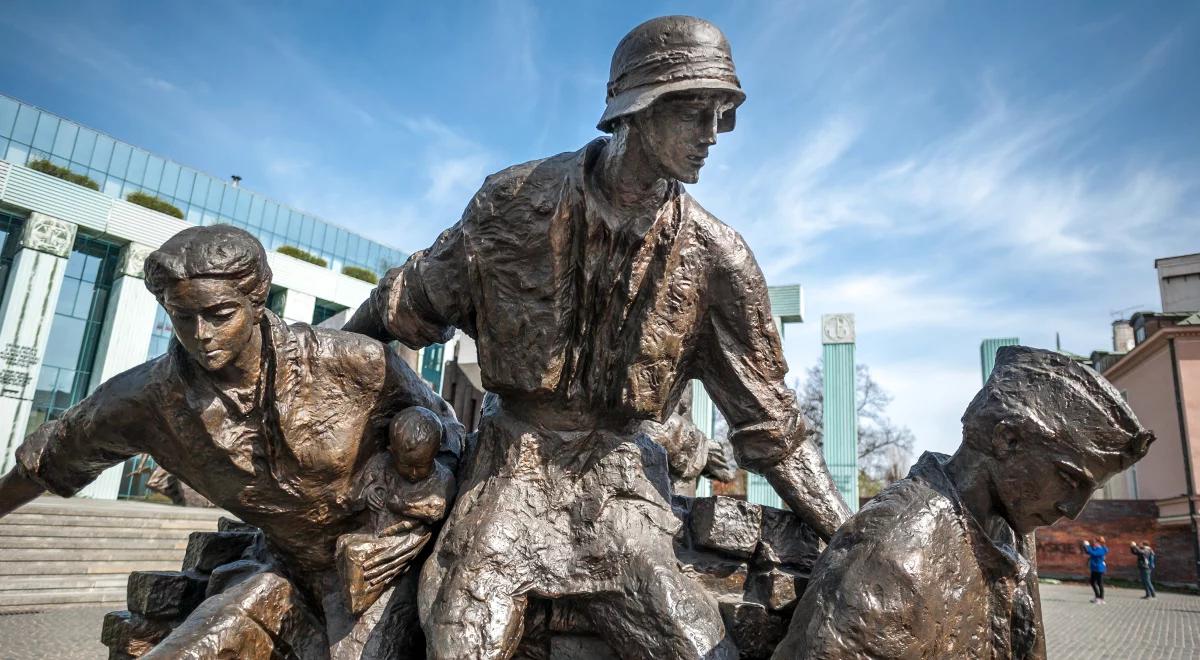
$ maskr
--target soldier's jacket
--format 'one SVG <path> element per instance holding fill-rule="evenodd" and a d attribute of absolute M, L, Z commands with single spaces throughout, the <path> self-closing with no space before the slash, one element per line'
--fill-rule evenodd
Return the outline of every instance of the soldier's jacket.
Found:
<path fill-rule="evenodd" d="M 618 428 L 632 419 L 665 420 L 690 378 L 700 379 L 729 422 L 740 465 L 759 470 L 772 465 L 805 440 L 791 390 L 783 383 L 787 369 L 769 307 L 767 288 L 756 261 L 741 237 L 706 211 L 675 182 L 658 209 L 638 219 L 612 208 L 598 189 L 595 166 L 607 138 L 600 138 L 578 151 L 511 167 L 488 178 L 457 224 L 442 233 L 433 246 L 387 274 L 355 321 L 366 312 L 373 333 L 396 338 L 414 348 L 449 339 L 457 326 L 476 339 L 484 388 L 501 396 L 507 412 L 561 429 Z"/>
<path fill-rule="evenodd" d="M 964 658 L 1041 659 L 1045 653 L 1031 537 L 1016 538 L 1011 528 L 985 531 L 966 510 L 953 483 L 944 470 L 948 456 L 926 452 L 904 480 L 892 484 L 841 527 L 814 568 L 812 579 L 794 614 L 788 636 L 777 648 L 774 658 L 840 659 L 861 657 L 919 659 Z"/>
<path fill-rule="evenodd" d="M 385 445 L 389 420 L 399 410 L 417 404 L 441 415 L 451 445 L 457 446 L 462 428 L 445 402 L 431 391 L 394 352 L 366 336 L 300 325 L 288 326 L 267 310 L 262 323 L 264 363 L 258 397 L 222 391 L 205 371 L 193 363 L 176 340 L 166 354 L 114 377 L 60 417 L 37 428 L 17 450 L 17 459 L 29 476 L 50 491 L 68 497 L 98 476 L 103 470 L 139 453 L 146 453 L 205 497 L 264 531 L 273 548 L 298 574 L 331 569 L 336 537 L 362 525 L 351 491 L 356 473 Z"/>

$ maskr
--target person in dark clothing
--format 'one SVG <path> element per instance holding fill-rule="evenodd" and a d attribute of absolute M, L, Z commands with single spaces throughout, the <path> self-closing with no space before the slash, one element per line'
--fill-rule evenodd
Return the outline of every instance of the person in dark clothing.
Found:
<path fill-rule="evenodd" d="M 1089 556 L 1090 577 L 1089 582 L 1094 592 L 1094 597 L 1090 602 L 1097 604 L 1104 604 L 1104 577 L 1106 570 L 1106 564 L 1105 557 L 1108 552 L 1104 537 L 1100 537 L 1091 545 L 1087 540 L 1083 541 L 1084 550 Z"/>
<path fill-rule="evenodd" d="M 1156 598 L 1156 594 L 1152 580 L 1152 574 L 1156 561 L 1156 555 L 1148 541 L 1143 541 L 1140 548 L 1136 542 L 1131 542 L 1130 547 L 1131 551 L 1137 558 L 1139 573 L 1145 593 L 1142 599 Z"/>

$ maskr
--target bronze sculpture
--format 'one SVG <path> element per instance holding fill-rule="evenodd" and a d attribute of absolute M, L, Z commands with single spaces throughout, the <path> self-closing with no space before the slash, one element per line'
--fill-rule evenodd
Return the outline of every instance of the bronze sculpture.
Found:
<path fill-rule="evenodd" d="M 631 31 L 616 48 L 601 129 L 611 134 L 574 152 L 515 166 L 487 178 L 458 223 L 401 267 L 390 271 L 345 328 L 415 348 L 446 340 L 459 327 L 477 341 L 484 387 L 497 396 L 481 420 L 477 442 L 465 455 L 457 501 L 422 572 L 419 605 L 431 656 L 438 658 L 508 658 L 515 652 L 529 598 L 577 599 L 624 658 L 732 657 L 716 602 L 681 572 L 671 546 L 679 524 L 670 507 L 664 450 L 635 428 L 642 419 L 665 420 L 691 377 L 702 381 L 729 422 L 739 465 L 763 473 L 796 513 L 827 539 L 848 515 L 818 451 L 809 441 L 795 403 L 761 272 L 742 238 L 698 205 L 680 185 L 695 182 L 718 133 L 733 130 L 736 108 L 744 99 L 726 39 L 713 24 L 687 16 L 652 19 Z"/>
<path fill-rule="evenodd" d="M 692 388 L 689 384 L 682 393 L 676 411 L 663 423 L 648 421 L 643 423 L 643 431 L 664 448 L 667 454 L 671 488 L 673 494 L 691 497 L 695 496 L 698 479 L 703 476 L 722 482 L 730 482 L 736 477 L 737 464 L 732 455 L 732 448 L 724 441 L 709 437 L 692 422 Z"/>
<path fill-rule="evenodd" d="M 1097 487 L 1144 456 L 1154 435 L 1143 429 L 1119 393 L 1098 374 L 1061 354 L 1022 347 L 1001 347 L 993 374 L 963 415 L 963 443 L 954 457 L 926 452 L 907 478 L 890 486 L 840 528 L 814 569 L 811 581 L 794 614 L 788 635 L 776 650 L 774 658 L 1045 658 L 1032 531 L 1063 517 L 1077 517 Z"/>
<path fill-rule="evenodd" d="M 384 450 L 389 422 L 397 412 L 415 406 L 436 411 L 445 435 L 443 460 L 454 462 L 462 429 L 444 403 L 391 351 L 378 342 L 356 334 L 284 323 L 263 306 L 272 276 L 262 246 L 249 233 L 225 225 L 188 228 L 173 237 L 146 260 L 146 284 L 171 316 L 176 334 L 168 353 L 105 382 L 89 397 L 28 436 L 17 452 L 19 464 L 0 481 L 0 516 L 47 490 L 69 497 L 106 468 L 138 453 L 146 453 L 205 497 L 263 530 L 267 544 L 266 565 L 201 605 L 197 612 L 145 657 L 177 658 L 242 657 L 357 658 L 423 645 L 414 620 L 400 621 L 393 614 L 401 598 L 384 599 L 359 617 L 350 614 L 340 596 L 334 558 L 338 537 L 362 528 L 369 515 L 352 495 L 361 469 Z M 428 527 L 378 545 L 366 566 L 369 578 L 396 577 L 432 534 Z"/>

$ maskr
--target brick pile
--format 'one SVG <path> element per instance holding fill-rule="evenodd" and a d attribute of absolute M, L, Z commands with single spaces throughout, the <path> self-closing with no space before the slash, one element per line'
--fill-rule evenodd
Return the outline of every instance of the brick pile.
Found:
<path fill-rule="evenodd" d="M 728 632 L 746 660 L 768 658 L 784 634 L 799 596 L 803 593 L 822 546 L 814 531 L 789 512 L 726 497 L 700 498 L 675 497 L 673 508 L 684 524 L 676 541 L 676 553 L 684 570 L 716 598 Z M 110 660 L 131 660 L 148 652 L 203 601 L 258 568 L 257 553 L 261 552 L 261 532 L 241 523 L 222 518 L 218 532 L 192 533 L 181 571 L 136 572 L 130 577 L 127 596 L 128 610 L 108 613 L 103 625 L 102 640 L 110 650 Z M 526 660 L 601 660 L 618 657 L 598 635 L 583 609 L 568 601 L 533 601 L 526 615 L 525 635 L 517 657 Z"/>

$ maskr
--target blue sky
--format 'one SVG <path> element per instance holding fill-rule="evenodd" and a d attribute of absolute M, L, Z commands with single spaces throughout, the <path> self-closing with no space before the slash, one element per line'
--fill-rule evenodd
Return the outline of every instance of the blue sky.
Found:
<path fill-rule="evenodd" d="M 339 3 L 331 2 L 68 2 L 9 1 L 0 12 L 0 90 L 215 175 L 240 174 L 249 187 L 406 250 L 420 249 L 454 221 L 485 174 L 519 162 L 577 148 L 596 135 L 612 48 L 628 29 L 655 14 L 690 13 L 711 19 L 727 33 L 747 96 L 734 133 L 722 135 L 692 194 L 749 240 L 771 284 L 804 283 L 810 323 L 788 329 L 785 345 L 793 375 L 800 378 L 820 353 L 816 321 L 823 312 L 856 312 L 859 359 L 894 396 L 892 416 L 915 431 L 919 450 L 951 451 L 958 443 L 960 413 L 979 386 L 978 345 L 982 337 L 1019 335 L 1024 343 L 1052 348 L 1057 331 L 1066 349 L 1079 353 L 1109 346 L 1113 310 L 1159 308 L 1153 259 L 1200 250 L 1200 6 L 1195 3 L 769 2 L 672 3 L 624 2 Z"/>

